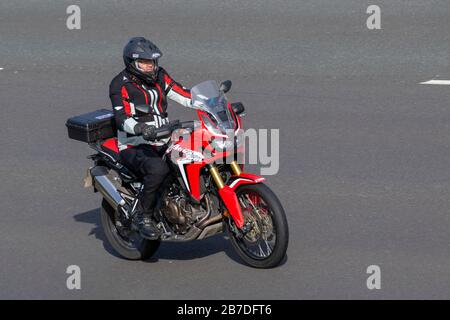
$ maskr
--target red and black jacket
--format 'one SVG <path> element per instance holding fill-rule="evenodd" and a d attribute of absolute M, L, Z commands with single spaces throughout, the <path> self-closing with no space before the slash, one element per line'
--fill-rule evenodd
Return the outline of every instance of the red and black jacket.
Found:
<path fill-rule="evenodd" d="M 134 127 L 138 122 L 142 122 L 159 127 L 169 122 L 167 115 L 167 98 L 177 102 L 186 107 L 191 107 L 191 96 L 190 91 L 177 82 L 172 79 L 164 69 L 160 66 L 156 80 L 152 83 L 143 82 L 125 70 L 119 73 L 111 82 L 109 92 L 118 131 L 118 144 L 119 150 L 125 149 L 129 145 L 149 144 L 140 136 L 135 136 Z M 142 104 L 146 104 L 152 106 L 153 110 L 153 115 L 144 117 L 133 107 Z M 150 143 L 158 145 L 164 144 L 166 141 Z"/>

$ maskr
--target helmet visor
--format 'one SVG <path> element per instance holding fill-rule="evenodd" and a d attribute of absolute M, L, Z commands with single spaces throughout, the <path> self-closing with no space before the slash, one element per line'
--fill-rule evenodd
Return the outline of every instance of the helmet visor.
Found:
<path fill-rule="evenodd" d="M 150 75 L 155 73 L 157 69 L 157 61 L 155 60 L 142 59 L 138 59 L 134 61 L 135 65 L 135 68 L 144 74 L 146 74 Z"/>

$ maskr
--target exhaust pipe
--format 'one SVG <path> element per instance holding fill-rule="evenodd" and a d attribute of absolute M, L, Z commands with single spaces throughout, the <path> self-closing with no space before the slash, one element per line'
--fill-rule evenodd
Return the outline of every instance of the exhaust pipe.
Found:
<path fill-rule="evenodd" d="M 103 166 L 96 166 L 91 169 L 90 172 L 93 178 L 94 184 L 94 188 L 98 190 L 112 207 L 117 210 L 121 206 L 125 205 L 126 203 L 119 193 L 117 189 L 107 176 L 109 169 Z"/>
<path fill-rule="evenodd" d="M 212 236 L 218 233 L 223 232 L 224 228 L 224 226 L 223 222 L 220 222 L 215 224 L 207 226 L 198 237 L 197 240 L 201 240 Z"/>

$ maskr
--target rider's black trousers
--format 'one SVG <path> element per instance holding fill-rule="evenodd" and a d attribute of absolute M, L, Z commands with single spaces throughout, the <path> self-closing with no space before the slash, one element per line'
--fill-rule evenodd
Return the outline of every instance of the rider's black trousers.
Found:
<path fill-rule="evenodd" d="M 161 152 L 161 147 L 157 147 L 156 149 L 150 145 L 140 145 L 136 147 L 126 149 L 120 152 L 121 162 L 136 175 L 141 178 L 142 178 L 144 187 L 142 192 L 139 196 L 139 200 L 145 213 L 152 213 L 156 203 L 156 192 L 169 172 L 168 166 L 160 156 Z"/>

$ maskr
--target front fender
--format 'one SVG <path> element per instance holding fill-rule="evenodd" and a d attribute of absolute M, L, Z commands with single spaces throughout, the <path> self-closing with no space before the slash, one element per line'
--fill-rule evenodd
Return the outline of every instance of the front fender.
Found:
<path fill-rule="evenodd" d="M 239 176 L 235 176 L 231 177 L 231 181 L 221 189 L 220 188 L 219 193 L 225 205 L 238 228 L 242 228 L 244 224 L 244 219 L 239 201 L 236 195 L 235 191 L 240 185 L 249 184 L 254 184 L 263 182 L 266 179 L 257 175 L 245 173 L 241 173 Z"/>
<path fill-rule="evenodd" d="M 253 184 L 260 183 L 266 180 L 265 179 L 265 178 L 254 174 L 246 173 L 241 173 L 240 175 L 236 176 L 236 175 L 231 177 L 230 181 L 228 185 L 234 192 L 240 185 L 249 184 Z"/>

